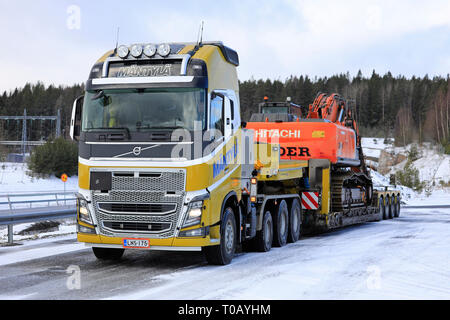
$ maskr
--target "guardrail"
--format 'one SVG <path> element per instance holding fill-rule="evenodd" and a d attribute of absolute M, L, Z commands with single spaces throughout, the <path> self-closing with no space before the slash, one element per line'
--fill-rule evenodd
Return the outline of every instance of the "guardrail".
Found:
<path fill-rule="evenodd" d="M 0 206 L 8 205 L 9 209 L 12 210 L 14 209 L 13 206 L 19 204 L 29 204 L 31 209 L 33 204 L 42 203 L 48 203 L 48 207 L 52 203 L 56 202 L 57 205 L 60 205 L 61 202 L 67 203 L 67 201 L 75 201 L 76 199 L 74 196 L 76 192 L 70 191 L 64 192 L 52 192 L 30 193 L 3 194 L 0 194 L 0 199 L 3 198 L 8 201 L 0 201 Z M 14 201 L 15 198 L 26 198 L 24 197 L 31 198 L 35 198 L 39 197 L 40 198 L 45 197 L 46 199 L 33 200 L 19 201 Z M 46 198 L 50 196 L 54 197 L 54 199 Z M 63 196 L 63 198 L 58 198 L 58 196 Z M 69 198 L 65 197 L 67 196 L 72 196 Z"/>
<path fill-rule="evenodd" d="M 3 206 L 8 206 L 8 209 L 4 210 L 0 210 L 0 225 L 8 225 L 8 243 L 13 245 L 13 225 L 22 223 L 35 222 L 46 220 L 54 220 L 73 217 L 76 215 L 76 204 L 71 204 L 67 205 L 67 203 L 74 202 L 76 199 L 73 192 L 45 192 L 43 193 L 28 193 L 6 194 L 0 195 L 0 199 L 4 198 L 8 201 L 0 201 L 0 208 Z M 35 200 L 23 200 L 15 201 L 16 199 L 25 198 L 35 198 Z M 45 204 L 46 202 L 47 206 L 41 206 L 33 207 L 33 205 L 41 204 Z M 17 205 L 25 205 L 26 207 L 17 208 Z M 49 205 L 52 204 L 56 203 L 56 205 Z"/>

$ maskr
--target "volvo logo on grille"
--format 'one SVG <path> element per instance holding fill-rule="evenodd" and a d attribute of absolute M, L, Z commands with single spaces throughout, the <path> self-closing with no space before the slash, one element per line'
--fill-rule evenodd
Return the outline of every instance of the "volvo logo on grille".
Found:
<path fill-rule="evenodd" d="M 142 150 L 142 148 L 140 147 L 136 147 L 133 149 L 133 153 L 135 156 L 139 156 L 141 154 Z"/>

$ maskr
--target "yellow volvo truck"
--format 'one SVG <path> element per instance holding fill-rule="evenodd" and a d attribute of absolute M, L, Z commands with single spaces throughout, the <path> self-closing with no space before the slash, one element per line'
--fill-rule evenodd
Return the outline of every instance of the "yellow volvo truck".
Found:
<path fill-rule="evenodd" d="M 141 44 L 119 47 L 100 58 L 93 67 L 86 85 L 86 94 L 75 101 L 72 115 L 71 136 L 79 145 L 78 240 L 91 247 L 98 259 L 119 259 L 126 249 L 204 251 L 208 261 L 214 264 L 229 264 L 239 244 L 251 239 L 267 251 L 272 246 L 273 226 L 280 245 L 285 245 L 288 236 L 289 210 L 293 202 L 297 221 L 294 238 L 298 239 L 301 221 L 298 193 L 268 194 L 267 203 L 281 202 L 281 220 L 273 222 L 267 215 L 256 217 L 257 177 L 290 181 L 301 177 L 307 161 L 279 163 L 279 149 L 274 145 L 254 145 L 253 135 L 243 128 L 241 123 L 237 67 L 239 63 L 238 53 L 219 42 L 206 42 L 199 44 Z M 282 229 L 276 233 L 276 225 Z"/>
<path fill-rule="evenodd" d="M 71 136 L 79 145 L 79 190 L 77 197 L 78 240 L 93 248 L 96 257 L 105 260 L 120 259 L 126 249 L 153 250 L 203 251 L 209 263 L 222 265 L 230 263 L 239 245 L 264 252 L 270 250 L 272 245 L 281 246 L 299 239 L 303 229 L 302 225 L 330 228 L 342 225 L 330 210 L 330 163 L 322 160 L 280 160 L 280 145 L 275 143 L 259 143 L 254 141 L 254 131 L 245 129 L 245 123 L 241 123 L 237 68 L 239 64 L 238 54 L 220 42 L 198 43 L 138 44 L 118 47 L 102 56 L 92 68 L 86 86 L 86 93 L 74 102 L 71 125 Z M 317 197 L 317 209 L 302 210 L 301 198 L 304 192 Z M 381 219 L 384 208 L 376 200 L 366 221 Z M 294 131 L 285 133 L 294 136 L 298 134 Z"/>

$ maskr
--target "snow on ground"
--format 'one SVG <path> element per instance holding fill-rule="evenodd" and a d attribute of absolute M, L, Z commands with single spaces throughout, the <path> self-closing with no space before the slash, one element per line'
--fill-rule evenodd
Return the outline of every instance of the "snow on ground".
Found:
<path fill-rule="evenodd" d="M 38 233 L 34 233 L 23 235 L 19 235 L 20 232 L 32 226 L 34 223 L 30 223 L 15 225 L 13 228 L 14 235 L 13 236 L 15 243 L 25 243 L 24 241 L 40 239 L 59 237 L 60 236 L 74 234 L 76 233 L 76 222 L 75 218 L 73 219 L 66 219 L 58 221 L 62 224 L 59 225 L 57 230 L 51 231 L 42 231 Z M 8 241 L 8 231 L 6 227 L 0 228 L 0 247 L 3 243 L 4 246 Z"/>
<path fill-rule="evenodd" d="M 76 236 L 72 234 L 71 235 L 59 236 L 56 238 L 58 239 L 52 238 L 39 239 L 34 241 L 26 241 L 20 246 L 4 247 L 0 249 L 0 266 L 47 257 L 56 255 L 85 249 L 84 244 L 74 242 L 62 245 L 54 242 L 63 242 L 66 240 L 75 240 Z"/>
<path fill-rule="evenodd" d="M 387 177 L 382 175 L 376 171 L 374 170 L 369 169 L 370 174 L 372 178 L 373 184 L 375 188 L 384 188 L 384 186 L 389 186 L 390 182 L 388 178 Z"/>
<path fill-rule="evenodd" d="M 399 219 L 370 223 L 351 227 L 312 237 L 307 237 L 294 244 L 265 253 L 248 253 L 238 256 L 231 265 L 223 267 L 208 266 L 196 267 L 153 278 L 152 282 L 158 286 L 126 294 L 118 294 L 110 299 L 202 299 L 258 300 L 275 299 L 291 300 L 318 299 L 450 299 L 450 234 L 447 229 L 450 218 L 450 209 L 433 212 L 420 210 L 405 210 Z"/>
<path fill-rule="evenodd" d="M 364 154 L 364 155 L 368 157 L 379 158 L 382 150 L 385 150 L 391 146 L 391 144 L 389 143 L 385 144 L 385 139 L 383 138 L 361 138 L 361 144 L 363 148 Z"/>
<path fill-rule="evenodd" d="M 0 195 L 11 193 L 20 193 L 47 192 L 64 191 L 64 184 L 60 179 L 53 176 L 45 179 L 38 178 L 27 175 L 28 168 L 26 164 L 0 162 Z M 78 177 L 74 176 L 69 178 L 66 184 L 66 191 L 74 191 L 78 189 Z"/>
<path fill-rule="evenodd" d="M 433 145 L 430 143 L 423 143 L 422 145 L 414 144 L 407 145 L 406 147 L 396 147 L 391 143 L 385 144 L 383 138 L 362 138 L 361 141 L 365 157 L 370 157 L 379 158 L 382 150 L 383 150 L 389 153 L 408 155 L 412 147 L 416 145 L 419 155 L 419 159 L 413 161 L 413 166 L 419 170 L 419 177 L 421 181 L 427 181 L 433 188 L 432 184 L 439 187 L 441 181 L 448 183 L 450 182 L 450 155 L 442 154 L 440 151 L 438 146 Z M 392 167 L 390 173 L 394 173 L 403 169 L 407 162 L 406 160 Z"/>
<path fill-rule="evenodd" d="M 239 253 L 229 266 L 208 266 L 199 253 L 148 252 L 127 250 L 121 262 L 109 263 L 97 261 L 92 252 L 81 244 L 75 242 L 75 237 L 71 236 L 33 241 L 19 247 L 0 248 L 0 284 L 7 289 L 1 299 L 83 299 L 222 300 L 281 300 L 332 299 L 450 299 L 450 235 L 448 228 L 450 221 L 450 209 L 403 209 L 399 218 L 349 227 L 318 235 L 303 238 L 299 241 L 281 248 L 274 248 L 268 253 Z M 66 287 L 69 275 L 65 270 L 75 264 L 81 271 L 81 290 L 71 290 Z"/>
<path fill-rule="evenodd" d="M 123 288 L 130 288 L 146 282 L 149 287 L 141 286 L 139 290 L 127 291 L 108 298 L 115 299 L 227 299 L 235 300 L 253 299 L 450 299 L 450 232 L 450 209 L 403 209 L 399 219 L 370 223 L 349 227 L 312 237 L 305 237 L 298 242 L 282 248 L 275 248 L 269 253 L 252 253 L 238 254 L 231 265 L 223 267 L 211 266 L 196 263 L 189 267 L 164 274 L 133 277 L 132 268 L 153 268 L 146 262 L 133 266 L 117 264 L 117 272 L 130 274 Z M 11 247 L 0 247 L 0 267 L 42 258 L 41 263 L 52 257 L 65 262 L 59 262 L 64 268 L 75 263 L 84 264 L 83 259 L 88 259 L 82 267 L 85 286 L 92 282 L 90 297 L 94 297 L 96 279 L 100 276 L 114 279 L 118 276 L 108 271 L 109 265 L 105 265 L 105 273 L 94 270 L 91 275 L 86 270 L 96 258 L 87 254 L 84 245 L 75 241 L 75 224 L 63 223 L 58 231 L 34 236 L 14 236 L 24 245 Z M 23 165 L 8 165 L 9 178 L 0 175 L 2 193 L 12 191 L 60 190 L 58 178 L 33 180 L 21 174 Z M 425 205 L 450 204 L 450 191 L 437 189 L 428 197 L 424 194 L 417 194 L 405 188 L 404 200 L 410 205 Z M 60 282 L 42 283 L 41 295 L 54 290 L 61 290 L 61 300 L 67 292 L 61 288 Z M 389 179 L 373 171 L 372 175 L 375 185 L 386 185 Z M 28 291 L 11 294 L 17 298 L 33 298 Z M 16 232 L 25 229 L 30 223 L 13 227 Z M 0 242 L 5 240 L 5 230 L 0 230 Z M 133 250 L 124 254 L 134 260 Z M 109 287 L 110 292 L 121 292 L 115 287 Z M 39 265 L 37 270 L 30 270 L 31 274 L 42 271 Z M 65 273 L 61 278 L 62 283 L 66 282 Z M 103 289 L 96 294 L 105 294 Z M 42 239 L 26 241 L 37 237 Z M 71 235 L 60 236 L 66 232 Z M 100 263 L 96 268 L 103 268 Z M 108 284 L 108 278 L 103 282 Z M 166 267 L 170 268 L 169 261 Z"/>
<path fill-rule="evenodd" d="M 400 190 L 401 194 L 402 203 L 405 204 L 409 204 L 412 198 L 413 199 L 418 198 L 418 197 L 422 199 L 423 197 L 410 188 L 403 186 L 399 185 L 395 186 L 390 185 L 390 183 L 389 178 L 386 177 L 377 172 L 377 171 L 369 169 L 370 175 L 371 175 L 375 191 L 376 190 L 384 190 L 385 186 L 389 186 L 390 189 L 393 189 Z"/>
<path fill-rule="evenodd" d="M 419 177 L 421 181 L 426 181 L 430 183 L 433 183 L 437 186 L 439 186 L 440 182 L 449 183 L 450 181 L 450 155 L 439 154 L 435 148 L 429 147 L 420 148 L 420 158 L 414 161 L 413 162 L 414 167 L 419 170 Z M 407 162 L 405 161 L 391 168 L 391 172 L 403 169 Z"/>
<path fill-rule="evenodd" d="M 414 197 L 407 201 L 407 205 L 413 206 L 438 205 L 450 205 L 450 192 L 447 188 L 443 190 L 435 190 L 430 194 L 432 195 L 428 196 L 424 194 L 420 194 L 415 197 Z"/>
<path fill-rule="evenodd" d="M 429 143 L 425 143 L 422 145 L 416 145 L 418 152 L 418 159 L 413 162 L 413 166 L 419 170 L 419 179 L 426 182 L 426 188 L 431 194 L 427 195 L 425 189 L 422 193 L 418 193 L 404 186 L 390 186 L 393 188 L 400 189 L 402 194 L 402 200 L 405 204 L 414 205 L 419 205 L 424 203 L 433 204 L 450 204 L 447 197 L 450 193 L 450 188 L 441 186 L 441 181 L 447 184 L 450 182 L 450 155 L 446 155 L 439 152 L 438 147 L 434 146 Z M 379 158 L 382 150 L 390 153 L 408 155 L 414 144 L 411 144 L 405 147 L 394 147 L 393 140 L 387 141 L 382 138 L 362 138 L 362 144 L 365 157 Z M 372 178 L 374 182 L 374 187 L 380 189 L 385 186 L 389 186 L 389 175 L 403 169 L 407 162 L 406 160 L 392 167 L 390 172 L 385 177 L 376 171 L 370 170 Z"/>
<path fill-rule="evenodd" d="M 9 163 L 5 162 L 0 164 L 0 202 L 7 202 L 7 195 L 15 194 L 20 196 L 11 197 L 11 201 L 45 200 L 49 199 L 54 200 L 55 196 L 30 196 L 36 193 L 52 193 L 64 191 L 64 183 L 59 179 L 53 176 L 45 179 L 32 177 L 27 174 L 28 169 L 27 164 L 15 163 Z M 33 225 L 33 223 L 20 224 L 14 226 L 14 240 L 17 241 L 29 240 L 73 233 L 77 232 L 76 231 L 75 221 L 69 219 L 65 219 L 61 224 L 58 231 L 47 232 L 31 235 L 18 235 L 19 232 Z M 76 192 L 78 188 L 78 177 L 69 177 L 65 187 L 67 192 Z M 0 226 L 0 244 L 7 242 L 7 230 L 6 226 Z M 27 206 L 23 204 L 15 204 L 12 209 L 19 209 Z M 8 210 L 10 206 L 0 204 L 0 210 Z M 37 203 L 32 206 L 47 206 L 49 203 Z M 63 203 L 64 195 L 59 195 L 57 199 L 62 199 L 60 203 Z M 74 200 L 65 204 L 75 204 Z M 67 195 L 66 198 L 73 198 L 73 196 Z M 54 202 L 49 205 L 57 205 Z"/>

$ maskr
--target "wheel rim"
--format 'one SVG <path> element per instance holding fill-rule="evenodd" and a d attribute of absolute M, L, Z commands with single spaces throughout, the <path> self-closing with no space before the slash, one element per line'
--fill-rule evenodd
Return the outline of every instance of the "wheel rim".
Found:
<path fill-rule="evenodd" d="M 228 221 L 225 230 L 225 244 L 227 252 L 227 253 L 231 253 L 233 249 L 234 243 L 234 229 L 232 224 L 231 221 Z"/>

